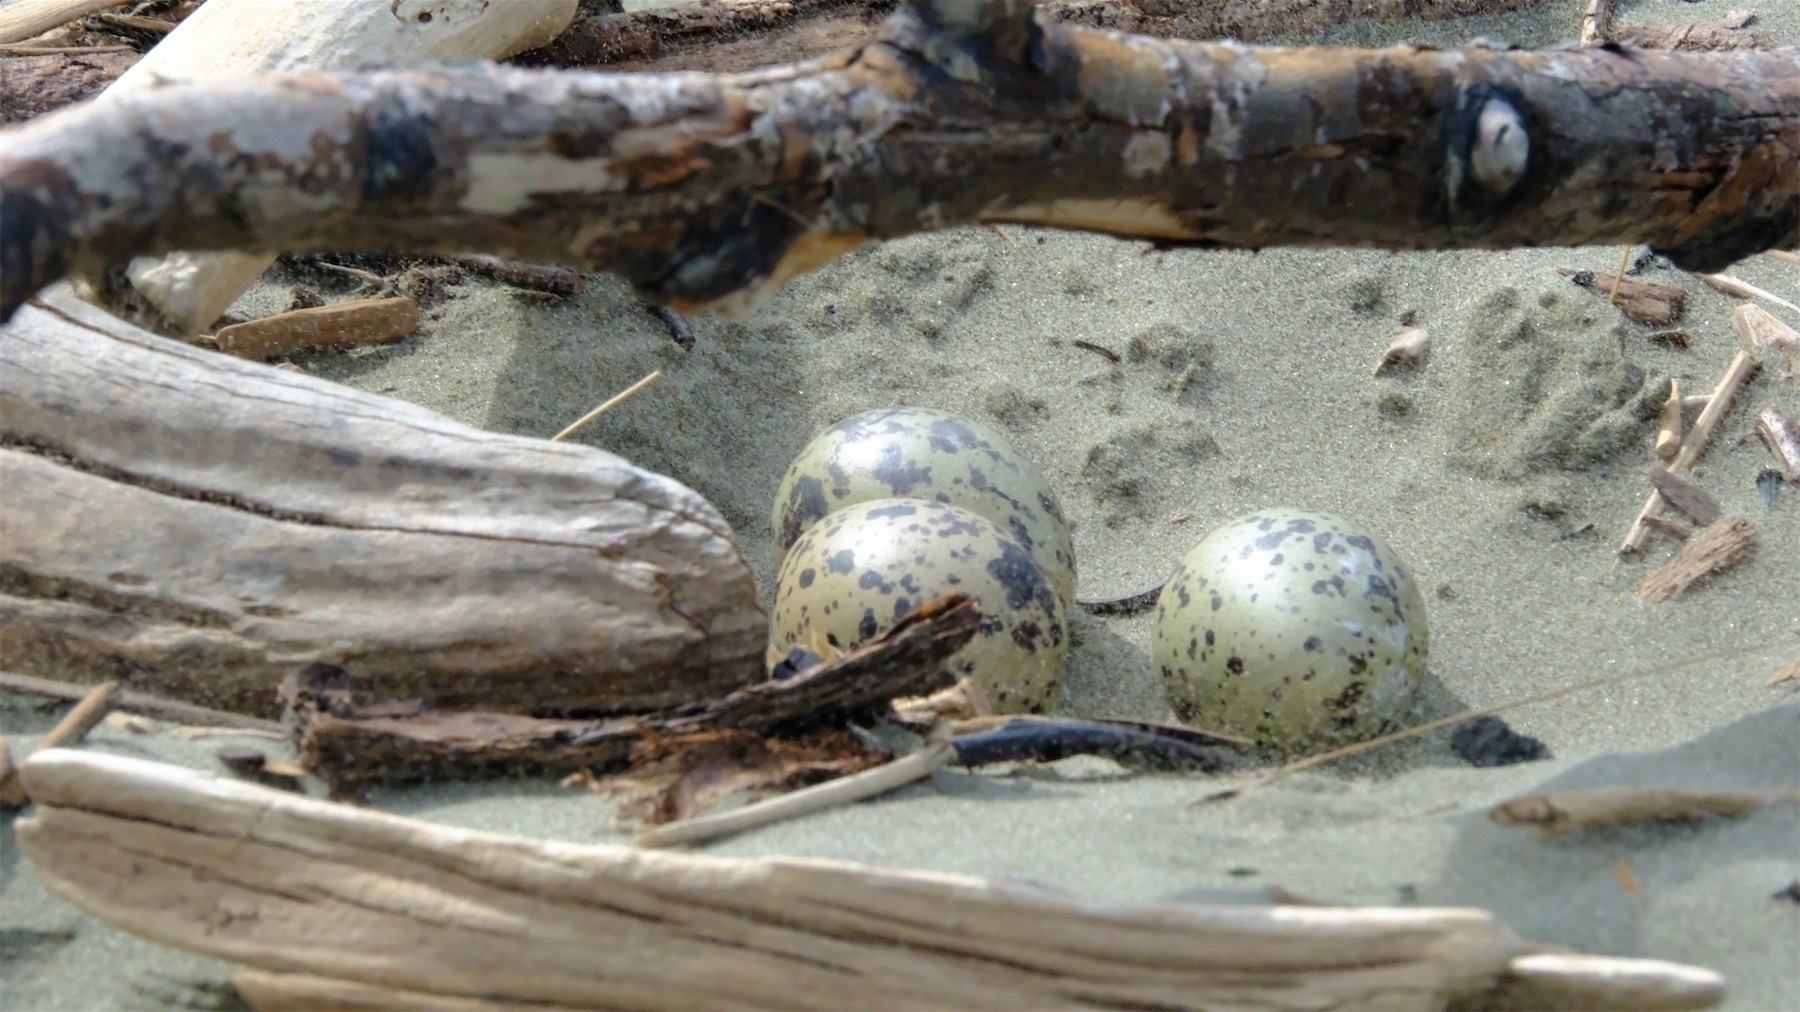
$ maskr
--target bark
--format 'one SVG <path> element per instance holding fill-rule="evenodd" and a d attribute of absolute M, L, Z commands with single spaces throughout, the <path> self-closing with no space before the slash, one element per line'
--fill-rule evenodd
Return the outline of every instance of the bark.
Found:
<path fill-rule="evenodd" d="M 352 664 L 373 697 L 524 713 L 653 709 L 716 695 L 762 677 L 767 622 L 756 600 L 754 579 L 720 515 L 694 491 L 591 447 L 482 432 L 400 402 L 159 339 L 60 293 L 22 311 L 0 338 L 0 668 L 85 681 L 119 678 L 136 688 L 228 709 L 272 715 L 280 681 L 307 660 Z"/>
<path fill-rule="evenodd" d="M 314 664 L 284 685 L 285 720 L 295 731 L 301 764 L 339 789 L 355 790 L 372 783 L 399 783 L 525 773 L 559 773 L 603 769 L 626 761 L 634 747 L 647 740 L 721 730 L 740 730 L 760 734 L 822 726 L 850 715 L 886 709 L 893 698 L 942 688 L 953 681 L 941 663 L 974 636 L 981 615 L 964 596 L 928 604 L 877 639 L 843 656 L 787 677 L 762 681 L 712 699 L 686 700 L 663 711 L 595 721 L 541 719 L 505 713 L 435 711 L 421 705 L 374 702 L 356 690 L 344 670 Z"/>
<path fill-rule="evenodd" d="M 614 75 L 491 68 L 258 78 L 171 88 L 43 117 L 7 133 L 0 159 L 0 312 L 70 270 L 97 271 L 136 255 L 174 248 L 468 251 L 617 271 L 665 305 L 740 310 L 789 278 L 868 241 L 975 221 L 1019 221 L 1202 246 L 1349 245 L 1415 250 L 1645 242 L 1687 269 L 1711 270 L 1771 247 L 1800 243 L 1800 63 L 1790 51 L 1713 53 L 1571 51 L 1268 49 L 1123 36 L 1057 25 L 1019 0 L 924 0 L 897 10 L 868 44 L 819 61 L 740 75 Z"/>
<path fill-rule="evenodd" d="M 1543 5 L 1548 0 L 1248 0 L 1038 0 L 1040 6 L 1069 23 L 1166 37 L 1195 39 L 1228 38 L 1251 43 L 1281 36 L 1304 36 L 1356 19 L 1387 21 L 1415 18 L 1431 21 L 1481 14 L 1495 14 L 1529 10 Z"/>
<path fill-rule="evenodd" d="M 121 52 L 76 53 L 0 57 L 0 124 L 21 122 L 60 107 L 92 98 L 138 60 L 138 54 Z"/>

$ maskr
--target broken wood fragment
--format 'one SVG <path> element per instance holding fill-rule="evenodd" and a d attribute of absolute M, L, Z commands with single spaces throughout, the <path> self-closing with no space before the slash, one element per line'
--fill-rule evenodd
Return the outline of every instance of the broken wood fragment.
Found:
<path fill-rule="evenodd" d="M 1661 467 L 1655 467 L 1650 470 L 1650 483 L 1662 495 L 1664 502 L 1682 513 L 1699 526 L 1704 527 L 1717 520 L 1721 512 L 1718 502 L 1703 489 L 1688 479 Z"/>
<path fill-rule="evenodd" d="M 476 252 L 615 271 L 675 309 L 744 310 L 792 277 L 872 241 L 973 222 L 1019 222 L 1210 247 L 1359 246 L 1422 250 L 1644 242 L 1686 269 L 1717 270 L 1749 254 L 1800 240 L 1800 68 L 1785 54 L 1575 51 L 1267 48 L 1113 35 L 1062 25 L 1008 0 L 916 0 L 902 5 L 860 46 L 814 61 L 738 75 L 635 76 L 468 66 L 337 75 L 265 76 L 176 85 L 52 113 L 15 128 L 0 147 L 1 316 L 68 271 L 97 272 L 175 247 L 359 251 L 406 246 L 419 255 Z M 320 141 L 273 151 L 252 127 L 279 115 L 284 135 Z M 1644 109 L 1666 109 L 1659 144 L 1643 144 Z"/>
<path fill-rule="evenodd" d="M 1685 311 L 1686 293 L 1677 287 L 1633 280 L 1618 273 L 1600 272 L 1559 267 L 1559 272 L 1568 277 L 1576 284 L 1602 294 L 1612 293 L 1609 299 L 1628 318 L 1639 323 L 1656 326 L 1666 326 L 1678 320 Z"/>
<path fill-rule="evenodd" d="M 1658 458 L 1665 461 L 1672 460 L 1679 451 L 1682 434 L 1682 400 L 1678 380 L 1671 378 L 1670 390 L 1660 416 L 1658 429 L 1652 450 Z"/>
<path fill-rule="evenodd" d="M 1791 681 L 1800 681 L 1800 656 L 1796 658 L 1777 670 L 1766 683 L 1766 687 L 1771 687 Z"/>
<path fill-rule="evenodd" d="M 1692 426 L 1683 439 L 1680 450 L 1668 466 L 1669 472 L 1678 474 L 1690 470 L 1703 453 L 1714 432 L 1734 402 L 1737 393 L 1759 367 L 1757 361 L 1748 352 L 1740 351 L 1733 358 Z M 1653 489 L 1618 549 L 1622 555 L 1642 551 L 1648 539 L 1649 529 L 1645 519 L 1660 515 L 1665 504 L 1661 494 Z"/>
<path fill-rule="evenodd" d="M 1669 536 L 1679 541 L 1685 542 L 1692 537 L 1693 531 L 1684 525 L 1660 516 L 1649 516 L 1642 518 L 1642 522 L 1647 528 Z"/>
<path fill-rule="evenodd" d="M 92 687 L 34 747 L 34 751 L 76 745 L 111 712 L 116 697 L 122 687 L 118 681 L 108 681 Z"/>
<path fill-rule="evenodd" d="M 0 56 L 0 124 L 23 122 L 55 108 L 92 98 L 126 70 L 137 58 L 135 53 L 95 48 L 68 49 L 62 52 L 27 52 L 16 47 Z"/>
<path fill-rule="evenodd" d="M 1725 983 L 1715 972 L 1657 961 L 1592 958 L 1520 939 L 1484 910 L 1427 908 L 1271 908 L 1115 903 L 1024 884 L 794 858 L 744 859 L 541 840 L 454 828 L 283 793 L 165 764 L 90 752 L 56 750 L 31 757 L 21 771 L 38 808 L 17 830 L 19 848 L 48 890 L 115 928 L 259 971 L 311 975 L 351 984 L 329 994 L 444 996 L 404 1006 L 468 1010 L 473 995 L 495 1006 L 838 1009 L 887 1007 L 898 994 L 915 1009 L 1118 1007 L 1198 1008 L 1251 1005 L 1277 1012 L 1334 1007 L 1488 1007 L 1527 986 L 1533 1009 L 1699 1009 L 1721 1001 Z"/>
<path fill-rule="evenodd" d="M 1800 306 L 1749 283 L 1728 275 L 1713 273 L 1698 273 L 1700 279 L 1717 290 L 1736 297 L 1760 299 L 1796 312 L 1800 314 Z"/>
<path fill-rule="evenodd" d="M 1579 46 L 1588 47 L 1612 41 L 1611 21 L 1614 14 L 1617 0 L 1587 0 L 1581 23 L 1577 41 Z"/>
<path fill-rule="evenodd" d="M 485 276 L 513 286 L 566 298 L 578 295 L 585 291 L 586 279 L 581 273 L 567 268 L 526 263 L 483 254 L 465 254 L 451 258 L 455 263 Z"/>
<path fill-rule="evenodd" d="M 355 659 L 359 684 L 375 698 L 522 713 L 623 712 L 671 706 L 726 692 L 762 677 L 768 622 L 757 600 L 754 577 L 721 515 L 698 493 L 595 448 L 479 431 L 410 404 L 155 337 L 64 294 L 55 292 L 0 329 L 0 483 L 7 495 L 0 517 L 0 666 L 24 673 L 95 682 L 125 668 L 131 688 L 260 716 L 274 716 L 280 682 L 303 662 Z"/>
<path fill-rule="evenodd" d="M 1239 751 L 1250 744 L 1185 728 L 1135 722 L 1036 717 L 1005 717 L 958 723 L 955 744 L 955 763 L 966 767 L 1011 762 L 1052 762 L 1078 755 L 1106 757 L 1133 771 L 1222 773 L 1239 765 Z M 977 730 L 971 724 L 987 725 Z"/>
<path fill-rule="evenodd" d="M 1800 790 L 1731 789 L 1727 788 L 1699 789 L 1647 786 L 1613 786 L 1594 788 L 1550 791 L 1518 796 L 1494 806 L 1487 815 L 1497 825 L 1512 827 L 1534 827 L 1547 839 L 1582 829 L 1649 821 L 1691 821 L 1709 817 L 1741 815 L 1781 802 L 1800 802 Z"/>
<path fill-rule="evenodd" d="M 1750 557 L 1758 537 L 1756 528 L 1744 517 L 1734 515 L 1725 517 L 1692 537 L 1666 562 L 1640 584 L 1637 595 L 1648 603 L 1666 602 L 1714 576 L 1736 567 Z"/>
<path fill-rule="evenodd" d="M 1800 433 L 1778 408 L 1771 406 L 1759 413 L 1754 429 L 1764 444 L 1781 464 L 1784 479 L 1790 482 L 1800 482 Z"/>
<path fill-rule="evenodd" d="M 1429 331 L 1424 328 L 1413 327 L 1402 330 L 1391 337 L 1383 354 L 1374 371 L 1377 376 L 1395 366 L 1421 363 L 1429 356 L 1431 343 Z"/>
<path fill-rule="evenodd" d="M 712 730 L 735 729 L 765 735 L 794 726 L 825 726 L 848 717 L 887 709 L 892 699 L 931 691 L 952 684 L 941 663 L 974 636 L 981 617 L 970 598 L 959 596 L 927 602 L 885 634 L 845 654 L 783 678 L 760 681 L 716 698 L 686 697 L 660 711 L 589 720 L 536 718 L 516 714 L 435 710 L 416 705 L 362 700 L 347 672 L 319 664 L 291 678 L 283 688 L 288 722 L 296 729 L 298 761 L 339 790 L 353 790 L 367 784 L 474 778 L 531 771 L 561 773 L 621 765 L 647 737 L 676 738 Z"/>
<path fill-rule="evenodd" d="M 339 351 L 396 343 L 415 332 L 420 324 L 416 301 L 407 297 L 358 300 L 294 310 L 221 328 L 212 338 L 220 351 L 258 361 L 300 353 Z"/>
<path fill-rule="evenodd" d="M 1754 13 L 1748 10 L 1730 10 L 1725 15 L 1678 25 L 1641 25 L 1625 28 L 1616 33 L 1617 41 L 1643 49 L 1703 51 L 1720 51 L 1760 47 L 1760 40 L 1753 34 L 1743 30 L 1756 19 Z"/>
<path fill-rule="evenodd" d="M 0 7 L 0 43 L 12 43 L 31 38 L 51 29 L 110 7 L 120 6 L 125 0 L 15 0 Z"/>
<path fill-rule="evenodd" d="M 1734 329 L 1741 339 L 1758 355 L 1780 355 L 1782 360 L 1781 376 L 1790 382 L 1800 383 L 1800 333 L 1759 306 L 1747 304 L 1737 307 L 1733 314 L 1732 321 Z"/>

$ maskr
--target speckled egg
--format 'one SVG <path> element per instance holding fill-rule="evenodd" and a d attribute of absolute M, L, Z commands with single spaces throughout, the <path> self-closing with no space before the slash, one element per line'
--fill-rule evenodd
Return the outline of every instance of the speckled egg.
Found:
<path fill-rule="evenodd" d="M 1072 539 L 1058 501 L 1041 472 L 998 434 L 976 423 L 933 409 L 901 407 L 868 411 L 839 422 L 812 439 L 790 466 L 777 493 L 773 514 L 777 562 L 812 524 L 832 512 L 877 499 L 899 497 L 925 499 L 961 507 L 991 520 L 1028 551 L 1048 575 L 1065 609 L 1073 605 L 1076 577 Z"/>
<path fill-rule="evenodd" d="M 1190 551 L 1159 597 L 1153 651 L 1173 709 L 1184 721 L 1253 738 L 1277 750 L 1295 753 L 1361 740 L 1381 732 L 1410 707 L 1427 666 L 1428 628 L 1424 602 L 1410 571 L 1391 548 L 1360 524 L 1335 515 L 1274 508 L 1245 516 L 1216 529 Z"/>
<path fill-rule="evenodd" d="M 871 638 L 926 600 L 949 592 L 973 595 L 983 617 L 976 637 L 948 661 L 955 674 L 968 676 L 998 712 L 1042 712 L 1053 700 L 1068 648 L 1063 606 L 1041 568 L 1020 545 L 989 520 L 965 509 L 919 499 L 882 499 L 841 508 L 809 527 L 793 545 L 781 569 L 771 615 L 771 657 L 783 656 L 796 646 L 812 649 L 820 642 L 844 650 Z"/>

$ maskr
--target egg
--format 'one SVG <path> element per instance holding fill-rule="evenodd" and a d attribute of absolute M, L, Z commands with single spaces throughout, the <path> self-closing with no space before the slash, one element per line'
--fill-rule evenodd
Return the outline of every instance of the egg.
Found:
<path fill-rule="evenodd" d="M 1065 609 L 1042 569 L 1022 547 L 990 520 L 961 508 L 921 499 L 882 499 L 841 508 L 812 525 L 795 541 L 781 568 L 771 613 L 771 658 L 786 656 L 794 647 L 848 649 L 879 634 L 926 600 L 949 592 L 970 594 L 983 617 L 975 637 L 947 661 L 954 674 L 966 677 L 998 713 L 1043 712 L 1053 701 L 1068 649 Z"/>
<path fill-rule="evenodd" d="M 1190 551 L 1159 596 L 1152 651 L 1176 715 L 1194 724 L 1245 736 L 1281 752 L 1296 753 L 1366 739 L 1390 727 L 1412 704 L 1426 669 L 1429 633 L 1425 604 L 1412 574 L 1392 548 L 1361 524 L 1331 514 L 1272 508 L 1242 517 L 1216 529 Z"/>
<path fill-rule="evenodd" d="M 773 514 L 777 563 L 809 527 L 832 512 L 878 499 L 901 497 L 926 499 L 966 509 L 992 521 L 1028 552 L 1048 575 L 1065 609 L 1073 605 L 1077 572 L 1071 534 L 1057 499 L 1041 472 L 996 432 L 944 411 L 900 406 L 869 411 L 847 418 L 819 434 L 801 451 L 787 471 L 776 496 Z"/>

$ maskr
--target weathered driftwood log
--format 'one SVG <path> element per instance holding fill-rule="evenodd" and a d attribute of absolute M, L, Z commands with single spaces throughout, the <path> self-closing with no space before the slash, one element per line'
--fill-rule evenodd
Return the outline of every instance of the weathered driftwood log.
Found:
<path fill-rule="evenodd" d="M 102 51 L 98 52 L 11 56 L 0 56 L 0 124 L 25 121 L 53 109 L 88 99 L 102 90 L 137 60 L 137 53 Z"/>
<path fill-rule="evenodd" d="M 291 795 L 171 766 L 108 755 L 55 750 L 32 756 L 21 771 L 38 808 L 18 829 L 20 847 L 49 889 L 93 915 L 141 937 L 275 973 L 324 977 L 366 987 L 460 999 L 610 1008 L 1147 1008 L 1387 1009 L 1484 1008 L 1529 997 L 1532 1009 L 1710 1008 L 1724 995 L 1717 973 L 1667 963 L 1561 955 L 1521 940 L 1483 911 L 1464 909 L 1356 909 L 1116 905 L 1022 885 L 798 859 L 734 859 L 561 843 L 465 831 Z"/>
<path fill-rule="evenodd" d="M 981 618 L 970 598 L 956 597 L 928 603 L 884 635 L 843 656 L 787 677 L 758 682 L 717 698 L 686 700 L 663 711 L 597 720 L 560 720 L 490 712 L 441 712 L 414 703 L 370 702 L 359 697 L 345 671 L 326 665 L 311 665 L 284 684 L 285 719 L 296 733 L 299 762 L 336 788 L 353 791 L 365 785 L 529 772 L 559 773 L 601 769 L 623 762 L 643 740 L 718 730 L 742 730 L 766 735 L 796 724 L 820 726 L 849 715 L 887 709 L 895 697 L 936 690 L 953 682 L 941 663 L 973 637 Z"/>
<path fill-rule="evenodd" d="M 867 44 L 822 60 L 739 75 L 615 75 L 494 68 L 276 77 L 178 87 L 45 116 L 6 132 L 0 154 L 0 314 L 58 276 L 176 247 L 488 253 L 616 270 L 664 304 L 731 308 L 865 241 L 974 221 L 1023 221 L 1208 246 L 1353 245 L 1408 249 L 1645 242 L 1686 268 L 1710 271 L 1756 251 L 1800 242 L 1800 61 L 1789 51 L 1710 54 L 1592 51 L 1263 49 L 1126 36 L 1060 26 L 1021 0 L 921 0 L 899 7 Z"/>
<path fill-rule="evenodd" d="M 66 295 L 53 293 L 0 330 L 0 666 L 59 677 L 107 679 L 224 708 L 272 714 L 280 680 L 307 660 L 351 664 L 371 696 L 518 712 L 619 711 L 669 706 L 728 691 L 762 676 L 766 628 L 752 576 L 721 516 L 694 491 L 591 447 L 482 432 L 410 405 L 153 337 Z"/>

